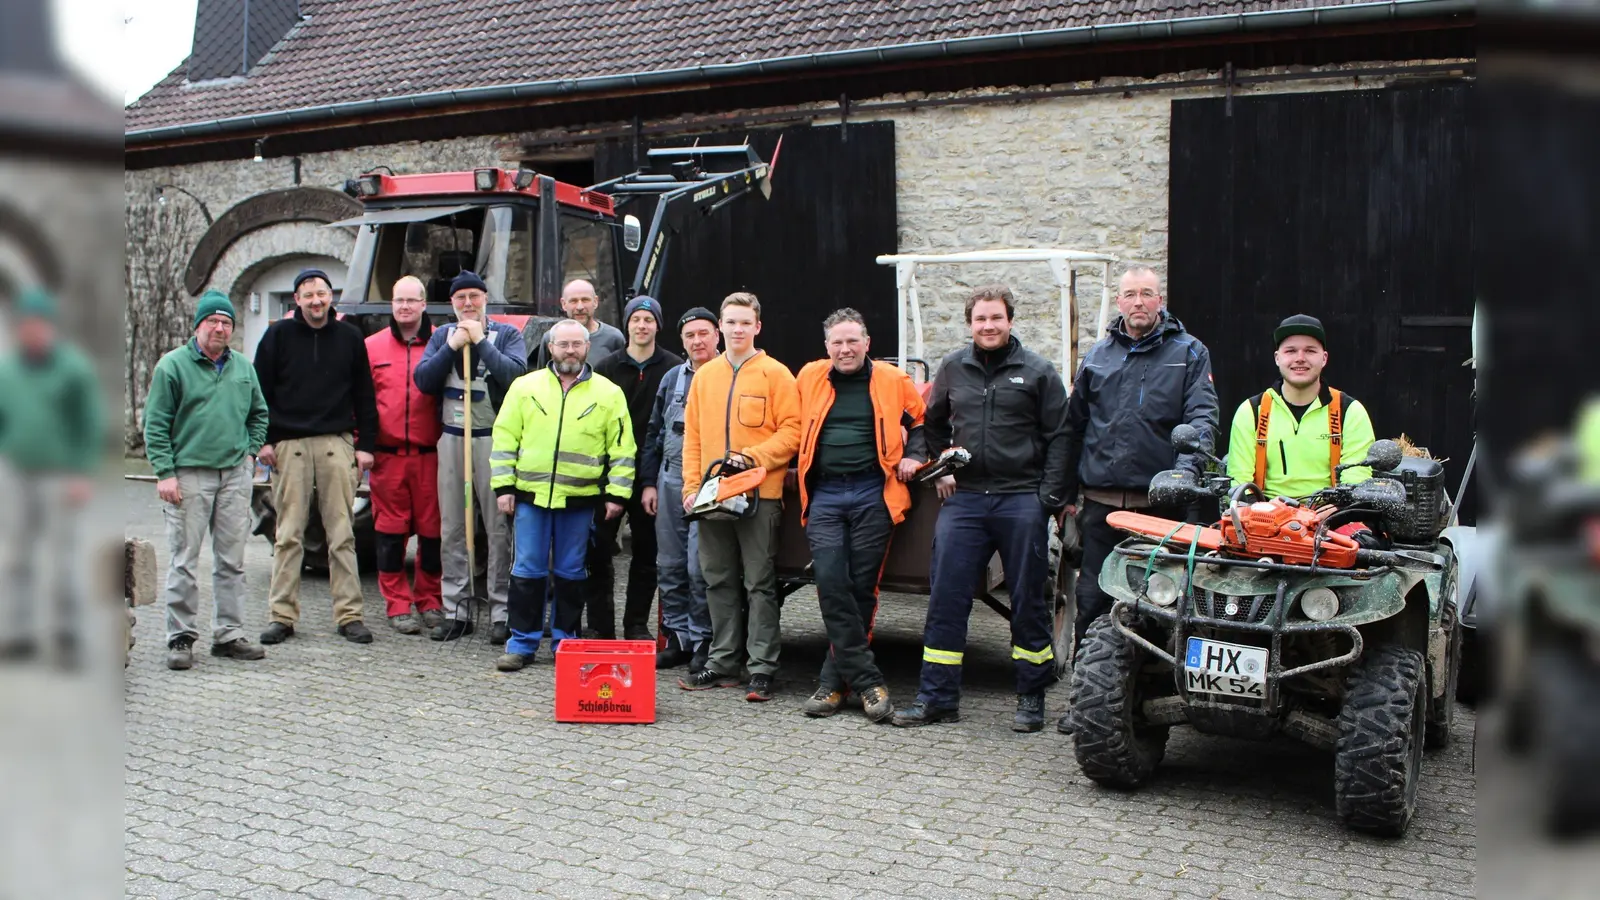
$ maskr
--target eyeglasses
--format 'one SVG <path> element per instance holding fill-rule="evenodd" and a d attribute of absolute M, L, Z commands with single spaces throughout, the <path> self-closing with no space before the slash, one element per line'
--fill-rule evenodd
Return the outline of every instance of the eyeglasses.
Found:
<path fill-rule="evenodd" d="M 573 350 L 581 348 L 587 345 L 588 341 L 558 341 L 550 345 L 555 349 L 562 350 Z"/>

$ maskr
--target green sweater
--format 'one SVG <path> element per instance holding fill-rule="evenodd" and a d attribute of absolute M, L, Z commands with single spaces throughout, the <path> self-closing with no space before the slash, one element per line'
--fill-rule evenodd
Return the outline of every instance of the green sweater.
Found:
<path fill-rule="evenodd" d="M 253 366 L 241 355 L 228 351 L 222 358 L 220 367 L 202 354 L 193 340 L 163 356 L 156 366 L 146 403 L 144 432 L 147 456 L 158 478 L 172 477 L 179 468 L 225 469 L 238 465 L 247 454 L 254 455 L 266 441 L 269 412 Z"/>
<path fill-rule="evenodd" d="M 0 359 L 0 455 L 23 473 L 92 473 L 101 462 L 107 445 L 107 429 L 96 370 L 86 354 L 65 343 L 57 343 L 43 359 L 30 359 L 16 351 Z"/>

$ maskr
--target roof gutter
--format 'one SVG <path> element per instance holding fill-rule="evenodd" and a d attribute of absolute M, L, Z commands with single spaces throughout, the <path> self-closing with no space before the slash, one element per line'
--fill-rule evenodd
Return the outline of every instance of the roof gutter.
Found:
<path fill-rule="evenodd" d="M 1476 13 L 1478 0 L 1386 0 L 1378 2 L 1086 26 L 807 54 L 759 60 L 574 79 L 549 80 L 451 90 L 346 102 L 188 124 L 127 131 L 124 136 L 129 147 L 178 139 L 201 138 L 382 114 L 497 101 L 579 96 L 585 93 L 645 89 L 755 75 L 788 74 L 813 70 L 880 63 L 898 63 L 1013 51 L 1191 37 L 1323 25 L 1367 24 L 1401 19 Z"/>

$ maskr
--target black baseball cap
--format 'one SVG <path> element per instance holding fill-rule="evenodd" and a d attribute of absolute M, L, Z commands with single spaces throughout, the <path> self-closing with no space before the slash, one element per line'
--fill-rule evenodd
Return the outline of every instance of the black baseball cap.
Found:
<path fill-rule="evenodd" d="M 1281 346 L 1284 340 L 1292 336 L 1308 336 L 1314 338 L 1325 347 L 1327 343 L 1323 326 L 1320 320 L 1309 315 L 1297 314 L 1284 319 L 1273 332 L 1274 347 Z"/>

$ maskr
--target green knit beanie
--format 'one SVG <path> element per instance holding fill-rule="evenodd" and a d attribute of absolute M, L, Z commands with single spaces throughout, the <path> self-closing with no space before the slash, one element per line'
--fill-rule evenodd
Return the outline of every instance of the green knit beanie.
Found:
<path fill-rule="evenodd" d="M 54 321 L 58 318 L 58 305 L 53 295 L 43 287 L 33 287 L 24 291 L 17 299 L 16 306 L 18 314 L 23 317 L 36 318 Z"/>
<path fill-rule="evenodd" d="M 200 323 L 210 315 L 221 313 L 236 321 L 235 309 L 225 294 L 216 290 L 208 290 L 199 299 L 192 328 L 197 329 Z"/>

